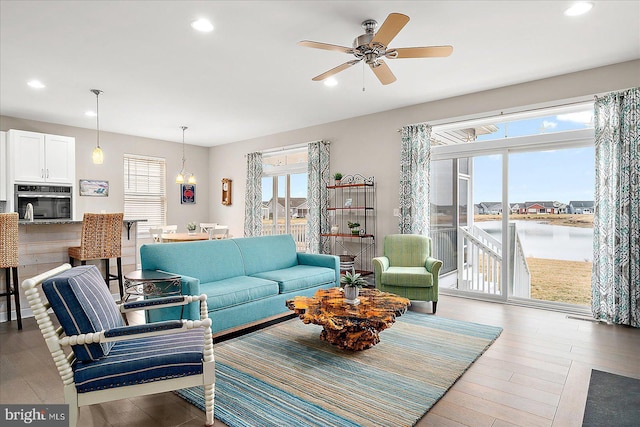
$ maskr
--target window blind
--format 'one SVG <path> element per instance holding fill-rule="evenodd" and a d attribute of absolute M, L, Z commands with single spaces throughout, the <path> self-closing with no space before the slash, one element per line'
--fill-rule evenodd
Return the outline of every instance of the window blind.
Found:
<path fill-rule="evenodd" d="M 146 222 L 137 223 L 137 232 L 139 237 L 147 237 L 150 228 L 166 225 L 166 163 L 164 158 L 125 154 L 124 159 L 124 217 L 135 219 L 146 219 Z"/>

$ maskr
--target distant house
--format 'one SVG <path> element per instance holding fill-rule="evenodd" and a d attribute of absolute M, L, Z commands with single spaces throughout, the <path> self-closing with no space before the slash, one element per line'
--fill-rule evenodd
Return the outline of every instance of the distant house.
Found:
<path fill-rule="evenodd" d="M 510 213 L 515 214 L 521 214 L 526 213 L 526 211 L 524 203 L 510 203 Z"/>
<path fill-rule="evenodd" d="M 476 212 L 479 214 L 502 214 L 502 202 L 482 202 L 474 205 L 474 213 Z"/>
<path fill-rule="evenodd" d="M 594 201 L 570 201 L 568 207 L 568 213 L 573 214 L 590 214 L 594 213 Z"/>
<path fill-rule="evenodd" d="M 297 198 L 293 197 L 289 199 L 289 217 L 294 218 L 305 218 L 308 212 L 307 198 Z M 263 203 L 263 210 L 262 214 L 263 218 L 273 219 L 273 198 Z M 285 197 L 277 197 L 276 204 L 277 214 L 278 218 L 283 218 L 285 215 Z M 265 217 L 265 208 L 267 209 Z"/>
<path fill-rule="evenodd" d="M 525 202 L 525 213 L 530 214 L 557 214 L 566 212 L 566 205 L 559 202 L 545 201 L 536 201 L 534 202 Z"/>

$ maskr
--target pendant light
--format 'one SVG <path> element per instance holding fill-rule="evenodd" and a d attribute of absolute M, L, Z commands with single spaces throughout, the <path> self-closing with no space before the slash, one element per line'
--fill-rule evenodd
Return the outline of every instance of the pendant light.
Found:
<path fill-rule="evenodd" d="M 182 167 L 180 173 L 176 176 L 176 184 L 183 184 L 185 181 L 185 175 L 189 175 L 187 182 L 189 184 L 196 184 L 196 180 L 195 176 L 191 173 L 185 172 L 185 165 L 186 161 L 185 156 L 185 140 L 184 136 L 185 134 L 185 130 L 189 128 L 185 126 L 181 126 L 182 132 L 183 132 L 182 137 Z"/>
<path fill-rule="evenodd" d="M 104 157 L 102 149 L 100 147 L 100 142 L 99 119 L 99 100 L 98 102 L 99 95 L 104 92 L 95 88 L 90 91 L 96 95 L 96 120 L 97 142 L 96 146 L 94 149 L 92 155 L 92 160 L 94 164 L 103 164 Z"/>

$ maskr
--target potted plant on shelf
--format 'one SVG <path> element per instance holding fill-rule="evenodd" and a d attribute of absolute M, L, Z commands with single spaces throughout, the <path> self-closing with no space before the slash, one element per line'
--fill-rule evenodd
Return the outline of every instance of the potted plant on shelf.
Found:
<path fill-rule="evenodd" d="M 188 234 L 195 234 L 197 226 L 198 225 L 194 222 L 190 222 L 186 225 L 188 232 Z"/>
<path fill-rule="evenodd" d="M 341 277 L 340 282 L 344 287 L 345 302 L 351 304 L 357 304 L 360 302 L 358 298 L 359 293 L 359 289 L 367 283 L 360 273 L 352 273 L 348 271 Z"/>
<path fill-rule="evenodd" d="M 350 230 L 352 235 L 359 235 L 359 230 L 360 224 L 356 222 L 352 222 L 348 221 L 347 224 Z"/>
<path fill-rule="evenodd" d="M 335 185 L 339 185 L 341 180 L 343 176 L 342 173 L 338 172 L 337 171 L 334 175 Z"/>

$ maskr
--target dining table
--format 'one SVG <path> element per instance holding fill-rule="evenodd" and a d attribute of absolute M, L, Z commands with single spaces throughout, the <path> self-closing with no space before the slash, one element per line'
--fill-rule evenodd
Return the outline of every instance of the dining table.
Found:
<path fill-rule="evenodd" d="M 209 240 L 209 233 L 164 233 L 161 236 L 162 242 L 183 242 L 205 240 Z"/>

